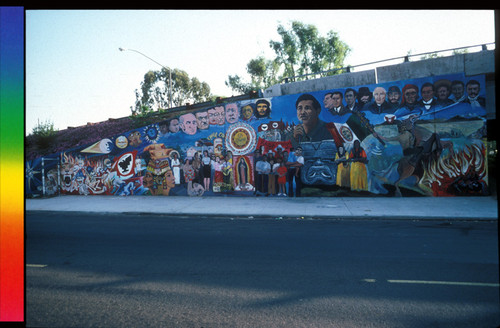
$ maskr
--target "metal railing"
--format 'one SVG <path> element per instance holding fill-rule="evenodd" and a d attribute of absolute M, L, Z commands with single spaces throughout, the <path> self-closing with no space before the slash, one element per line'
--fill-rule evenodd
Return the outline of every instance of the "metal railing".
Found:
<path fill-rule="evenodd" d="M 460 47 L 428 52 L 416 54 L 410 54 L 403 56 L 380 60 L 362 64 L 354 65 L 349 65 L 345 67 L 331 69 L 314 73 L 310 73 L 288 77 L 282 78 L 281 82 L 287 83 L 296 81 L 301 78 L 307 77 L 312 76 L 323 75 L 340 71 L 344 71 L 346 73 L 352 72 L 354 68 L 362 67 L 363 66 L 374 65 L 382 63 L 387 62 L 398 60 L 403 60 L 403 62 L 409 62 L 411 57 L 423 56 L 433 54 L 437 54 L 451 51 L 455 51 L 464 49 L 468 49 L 477 47 L 481 47 L 481 51 L 488 50 L 487 45 L 495 45 L 495 41 L 490 43 L 487 43 L 468 46 Z"/>

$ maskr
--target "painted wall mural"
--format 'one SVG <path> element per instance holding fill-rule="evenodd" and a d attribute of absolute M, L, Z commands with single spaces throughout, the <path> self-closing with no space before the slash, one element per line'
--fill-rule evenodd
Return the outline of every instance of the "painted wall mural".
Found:
<path fill-rule="evenodd" d="M 58 154 L 60 169 L 60 192 L 64 194 L 97 195 L 210 196 L 218 195 L 299 197 L 308 196 L 456 196 L 489 194 L 487 186 L 485 84 L 485 76 L 465 77 L 462 73 L 349 88 L 345 88 L 220 104 L 196 112 L 184 114 L 164 122 L 153 124 L 83 147 Z M 32 161 L 26 165 L 31 168 L 38 165 Z"/>

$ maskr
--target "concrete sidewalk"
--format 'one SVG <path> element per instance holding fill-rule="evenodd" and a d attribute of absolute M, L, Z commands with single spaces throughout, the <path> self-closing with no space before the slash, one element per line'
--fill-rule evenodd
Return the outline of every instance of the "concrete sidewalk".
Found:
<path fill-rule="evenodd" d="M 255 218 L 259 217 L 280 218 L 375 219 L 379 218 L 394 219 L 436 219 L 479 220 L 498 220 L 498 205 L 496 197 L 416 197 L 406 198 L 378 197 L 368 198 L 360 197 L 324 198 L 308 197 L 298 198 L 276 197 L 200 197 L 176 196 L 172 197 L 138 196 L 76 196 L 65 195 L 51 198 L 25 199 L 25 211 L 55 211 L 78 212 L 158 214 L 169 215 L 196 216 L 209 216 L 243 218 Z"/>

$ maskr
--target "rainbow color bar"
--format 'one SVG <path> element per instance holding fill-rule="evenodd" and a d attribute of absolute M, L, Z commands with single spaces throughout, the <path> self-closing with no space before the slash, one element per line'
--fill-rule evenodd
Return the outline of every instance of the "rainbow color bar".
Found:
<path fill-rule="evenodd" d="M 24 262 L 24 101 L 24 7 L 0 7 L 0 151 L 0 323 L 6 322 L 19 324 L 25 321 L 24 301 L 25 303 L 24 282 L 25 271 Z"/>

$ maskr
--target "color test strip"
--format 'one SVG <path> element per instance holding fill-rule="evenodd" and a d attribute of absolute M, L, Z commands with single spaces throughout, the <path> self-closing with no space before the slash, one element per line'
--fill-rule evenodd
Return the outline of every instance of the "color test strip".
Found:
<path fill-rule="evenodd" d="M 0 7 L 0 150 L 0 322 L 24 322 L 24 317 L 24 182 L 24 40 L 24 7 Z"/>

